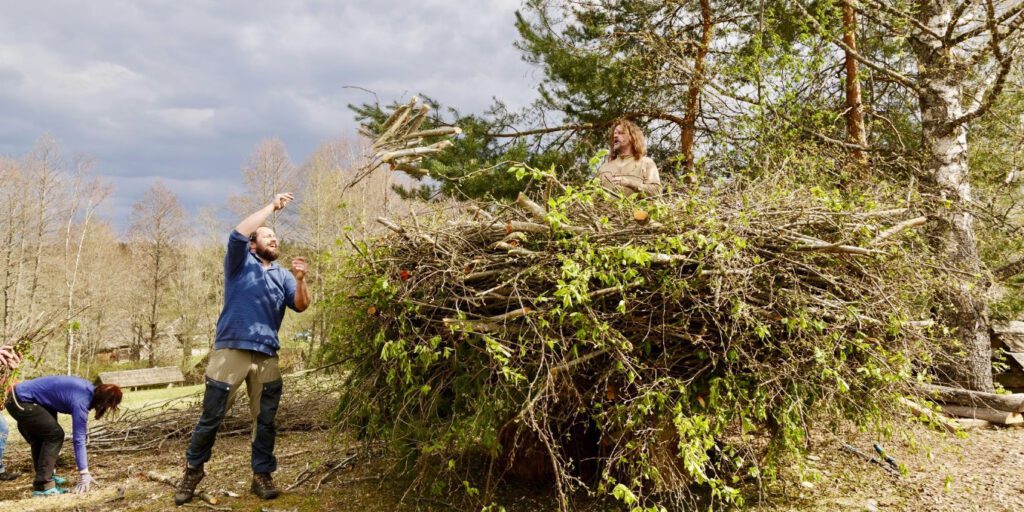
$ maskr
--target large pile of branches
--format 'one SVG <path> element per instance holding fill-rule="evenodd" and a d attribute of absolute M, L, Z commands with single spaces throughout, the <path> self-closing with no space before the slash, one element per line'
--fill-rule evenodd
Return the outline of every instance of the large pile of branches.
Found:
<path fill-rule="evenodd" d="M 735 504 L 743 501 L 743 488 L 775 478 L 780 459 L 805 449 L 810 430 L 824 419 L 865 424 L 884 418 L 923 366 L 939 337 L 930 325 L 936 276 L 918 227 L 927 222 L 897 200 L 890 207 L 868 199 L 845 199 L 839 192 L 775 183 L 770 176 L 753 182 L 677 192 L 653 199 L 621 198 L 591 183 L 581 187 L 562 186 L 552 174 L 519 167 L 511 171 L 544 184 L 533 200 L 522 195 L 516 204 L 468 204 L 432 218 L 378 219 L 392 234 L 357 248 L 344 293 L 336 299 L 338 347 L 352 362 L 342 398 L 342 419 L 368 437 L 388 439 L 408 453 L 436 484 L 447 475 L 453 483 L 485 498 L 499 479 L 517 477 L 553 481 L 564 509 L 576 491 L 610 494 L 628 504 L 681 509 L 699 499 Z M 484 494 L 471 486 L 475 471 L 463 454 L 492 456 Z"/>

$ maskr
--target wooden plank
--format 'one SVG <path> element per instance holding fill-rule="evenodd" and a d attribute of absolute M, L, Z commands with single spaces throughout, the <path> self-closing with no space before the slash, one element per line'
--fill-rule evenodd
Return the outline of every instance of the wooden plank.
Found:
<path fill-rule="evenodd" d="M 934 400 L 942 403 L 973 407 L 985 407 L 1001 411 L 1016 413 L 1024 412 L 1024 394 L 1002 394 L 988 393 L 944 386 L 924 384 L 921 388 L 925 395 Z"/>
<path fill-rule="evenodd" d="M 1009 352 L 1024 352 L 1024 322 L 1018 321 L 1013 321 L 1005 323 L 994 325 L 992 329 L 994 334 L 993 338 L 1004 344 Z"/>
<path fill-rule="evenodd" d="M 944 413 L 948 415 L 963 418 L 972 418 L 1005 425 L 1009 425 L 1024 424 L 1024 418 L 1018 413 L 1013 413 L 982 407 L 972 407 L 956 405 L 947 405 L 945 404 L 941 406 Z"/>
<path fill-rule="evenodd" d="M 1007 357 L 1009 361 L 1016 364 L 1018 369 L 1024 369 L 1024 352 L 1006 352 Z"/>
<path fill-rule="evenodd" d="M 135 370 L 130 370 L 100 373 L 99 377 L 100 383 L 111 384 L 115 384 L 121 387 L 138 387 L 177 383 L 185 381 L 181 369 L 175 366 L 167 367 L 151 368 Z"/>

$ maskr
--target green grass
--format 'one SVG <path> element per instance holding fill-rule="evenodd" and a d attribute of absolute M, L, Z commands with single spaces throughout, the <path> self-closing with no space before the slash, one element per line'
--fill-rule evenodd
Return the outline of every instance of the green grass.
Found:
<path fill-rule="evenodd" d="M 132 391 L 124 390 L 121 408 L 127 410 L 140 408 L 151 403 L 169 399 L 176 398 L 192 394 L 200 394 L 203 390 L 205 384 L 198 384 L 189 386 L 177 386 L 170 388 L 165 387 L 150 389 Z"/>

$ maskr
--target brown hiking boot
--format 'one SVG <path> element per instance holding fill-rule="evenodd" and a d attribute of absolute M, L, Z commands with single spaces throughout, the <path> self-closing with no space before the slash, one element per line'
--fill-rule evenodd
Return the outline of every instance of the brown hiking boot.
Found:
<path fill-rule="evenodd" d="M 272 479 L 270 473 L 254 473 L 251 488 L 251 492 L 260 497 L 261 499 L 268 500 L 276 498 L 280 495 L 280 490 L 275 487 Z"/>
<path fill-rule="evenodd" d="M 193 468 L 186 466 L 184 474 L 175 491 L 174 498 L 175 504 L 179 506 L 192 501 L 195 492 L 195 488 L 205 475 L 203 467 Z"/>

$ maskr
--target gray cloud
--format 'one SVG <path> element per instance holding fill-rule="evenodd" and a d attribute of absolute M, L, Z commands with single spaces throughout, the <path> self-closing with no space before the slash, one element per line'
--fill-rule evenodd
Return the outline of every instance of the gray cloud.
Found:
<path fill-rule="evenodd" d="M 514 48 L 513 14 L 520 0 L 380 0 L 373 2 L 287 2 L 271 1 L 221 2 L 139 2 L 99 0 L 91 2 L 3 2 L 0 10 L 0 153 L 15 156 L 25 153 L 43 132 L 54 133 L 67 151 L 88 153 L 97 159 L 97 169 L 118 187 L 108 209 L 115 225 L 124 226 L 130 206 L 155 179 L 162 179 L 193 212 L 203 205 L 223 203 L 241 177 L 240 167 L 261 139 L 280 135 L 294 160 L 302 160 L 322 141 L 351 133 L 355 127 L 346 104 L 373 101 L 372 95 L 348 85 L 374 90 L 383 103 L 421 92 L 465 112 L 481 112 L 495 96 L 517 107 L 533 100 L 536 78 Z"/>

